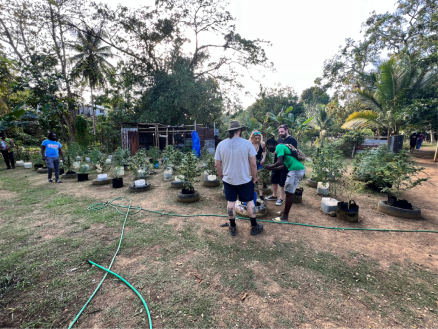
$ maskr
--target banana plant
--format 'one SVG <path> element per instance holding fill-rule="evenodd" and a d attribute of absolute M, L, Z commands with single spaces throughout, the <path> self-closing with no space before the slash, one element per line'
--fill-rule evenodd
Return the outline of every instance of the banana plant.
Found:
<path fill-rule="evenodd" d="M 24 104 L 24 102 L 21 102 L 10 112 L 2 116 L 0 116 L 0 131 L 6 130 L 7 128 L 11 126 L 15 126 L 20 127 L 28 125 L 32 123 L 32 121 L 20 121 L 19 119 L 28 114 L 28 112 L 24 109 L 22 107 Z"/>

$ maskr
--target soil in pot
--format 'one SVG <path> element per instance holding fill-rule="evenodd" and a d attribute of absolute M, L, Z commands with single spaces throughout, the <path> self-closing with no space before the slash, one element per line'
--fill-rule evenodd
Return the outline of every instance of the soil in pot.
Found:
<path fill-rule="evenodd" d="M 113 178 L 112 181 L 112 187 L 115 188 L 119 188 L 123 187 L 123 178 Z"/>
<path fill-rule="evenodd" d="M 90 174 L 86 173 L 78 173 L 77 176 L 78 182 L 84 181 L 88 181 L 88 175 Z"/>
<path fill-rule="evenodd" d="M 177 200 L 181 202 L 192 202 L 196 201 L 200 199 L 200 195 L 198 191 L 191 191 L 184 189 L 182 191 L 177 194 Z"/>
<path fill-rule="evenodd" d="M 355 202 L 354 200 L 350 200 L 349 202 L 338 202 L 337 211 L 337 217 L 342 220 L 344 220 L 350 222 L 356 222 L 358 221 L 358 217 L 359 207 Z"/>
<path fill-rule="evenodd" d="M 394 207 L 404 209 L 412 209 L 412 204 L 410 203 L 406 200 L 398 200 L 396 197 L 388 195 L 388 199 L 387 204 Z"/>

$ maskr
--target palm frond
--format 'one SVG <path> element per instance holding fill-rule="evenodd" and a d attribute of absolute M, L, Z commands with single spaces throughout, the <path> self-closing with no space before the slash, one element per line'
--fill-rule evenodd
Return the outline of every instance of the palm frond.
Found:
<path fill-rule="evenodd" d="M 357 111 L 351 114 L 346 120 L 344 124 L 341 128 L 345 129 L 349 129 L 366 128 L 372 126 L 381 126 L 381 125 L 378 121 L 378 113 L 370 110 L 365 110 L 363 111 Z"/>

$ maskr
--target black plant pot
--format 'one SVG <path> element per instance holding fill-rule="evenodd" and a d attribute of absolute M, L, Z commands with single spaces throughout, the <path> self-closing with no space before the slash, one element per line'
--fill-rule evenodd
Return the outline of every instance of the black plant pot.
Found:
<path fill-rule="evenodd" d="M 35 171 L 39 169 L 39 168 L 43 168 L 43 164 L 36 164 L 35 163 L 34 168 Z"/>
<path fill-rule="evenodd" d="M 112 180 L 112 184 L 113 188 L 119 188 L 123 187 L 123 178 L 113 178 Z"/>
<path fill-rule="evenodd" d="M 84 181 L 88 181 L 88 175 L 90 174 L 86 173 L 78 173 L 77 176 L 78 182 Z"/>
<path fill-rule="evenodd" d="M 63 175 L 65 171 L 64 168 L 60 168 L 62 169 L 59 169 L 59 174 L 62 175 Z"/>
<path fill-rule="evenodd" d="M 293 203 L 302 203 L 302 200 L 303 188 L 297 188 L 293 196 Z"/>
<path fill-rule="evenodd" d="M 149 161 L 152 165 L 153 162 L 153 159 L 149 159 Z"/>
<path fill-rule="evenodd" d="M 358 221 L 358 217 L 359 207 L 355 202 L 354 200 L 350 200 L 349 202 L 338 202 L 337 211 L 337 217 L 342 220 L 344 220 L 350 222 L 356 222 Z"/>
<path fill-rule="evenodd" d="M 410 203 L 406 200 L 399 200 L 394 196 L 388 195 L 388 199 L 387 204 L 393 207 L 395 207 L 403 209 L 412 209 L 412 204 Z"/>
<path fill-rule="evenodd" d="M 68 171 L 64 174 L 70 175 L 74 175 L 77 173 L 74 171 Z"/>
<path fill-rule="evenodd" d="M 124 164 L 124 166 L 123 164 L 124 170 L 128 170 L 128 165 Z"/>

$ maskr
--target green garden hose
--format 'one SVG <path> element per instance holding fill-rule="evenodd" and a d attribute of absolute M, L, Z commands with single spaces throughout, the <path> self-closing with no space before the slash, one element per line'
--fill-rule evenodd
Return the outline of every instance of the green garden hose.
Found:
<path fill-rule="evenodd" d="M 105 275 L 91 296 L 71 323 L 69 329 L 72 327 L 96 293 L 105 279 L 109 272 L 119 278 L 129 286 L 139 297 L 142 301 L 148 314 L 150 329 L 152 329 L 152 324 L 148 308 L 144 300 L 138 291 L 133 288 L 129 283 L 120 276 L 110 270 L 116 256 L 119 251 L 123 236 L 125 226 L 128 216 L 136 214 L 143 210 L 144 211 L 167 216 L 188 217 L 229 217 L 226 215 L 206 214 L 184 215 L 166 213 L 142 208 L 141 206 L 132 206 L 131 200 L 127 197 L 119 197 L 105 203 L 97 203 L 88 207 L 88 210 L 101 210 L 108 206 L 113 207 L 120 214 L 125 216 L 122 228 L 122 231 L 118 247 L 113 257 L 109 267 L 107 269 L 90 261 L 89 262 L 106 271 Z M 390 229 L 356 228 L 329 227 L 309 224 L 286 222 L 278 222 L 267 220 L 259 220 L 257 221 L 281 224 L 286 224 L 317 228 L 340 230 L 370 231 L 387 232 L 404 232 L 427 233 L 438 233 L 438 231 L 428 230 L 404 230 Z M 126 198 L 129 202 L 129 205 L 121 205 Z M 126 214 L 119 210 L 119 208 L 127 209 Z M 237 217 L 235 218 L 249 220 L 249 218 L 241 217 Z M 113 203 L 118 200 L 122 200 L 117 204 Z"/>

